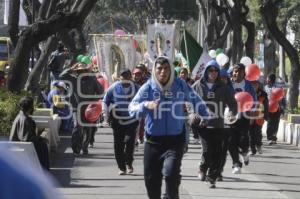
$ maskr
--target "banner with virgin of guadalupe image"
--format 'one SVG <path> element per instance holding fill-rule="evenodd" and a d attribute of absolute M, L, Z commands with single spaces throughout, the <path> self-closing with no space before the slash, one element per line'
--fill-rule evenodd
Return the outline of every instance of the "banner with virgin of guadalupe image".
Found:
<path fill-rule="evenodd" d="M 161 23 L 156 20 L 154 23 L 148 23 L 147 30 L 148 30 L 147 35 L 147 50 L 150 57 L 153 60 L 160 56 L 165 56 L 169 58 L 172 62 L 174 59 L 174 54 L 175 54 L 174 50 L 176 46 L 178 46 L 177 42 L 179 41 L 178 37 L 179 37 L 180 25 L 179 21 L 165 21 L 165 23 Z"/>
<path fill-rule="evenodd" d="M 124 68 L 134 69 L 133 68 L 139 60 L 137 60 L 136 54 L 136 50 L 134 46 L 134 41 L 132 35 L 126 35 L 118 36 L 111 34 L 94 34 L 94 42 L 97 60 L 99 71 L 107 76 L 109 82 L 111 83 L 118 79 L 120 71 Z"/>

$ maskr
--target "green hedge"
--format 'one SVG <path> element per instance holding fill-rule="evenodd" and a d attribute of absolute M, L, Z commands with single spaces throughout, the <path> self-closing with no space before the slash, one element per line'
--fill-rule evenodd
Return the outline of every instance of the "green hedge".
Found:
<path fill-rule="evenodd" d="M 24 96 L 29 96 L 29 94 L 25 92 L 23 92 L 19 94 L 18 95 L 8 91 L 4 88 L 0 88 L 0 136 L 7 136 L 10 134 L 10 130 L 13 122 L 20 109 L 19 108 L 18 103 L 20 99 Z"/>

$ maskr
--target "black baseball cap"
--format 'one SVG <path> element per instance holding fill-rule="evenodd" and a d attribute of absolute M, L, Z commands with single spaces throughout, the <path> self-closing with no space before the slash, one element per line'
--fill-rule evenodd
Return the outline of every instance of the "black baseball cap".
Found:
<path fill-rule="evenodd" d="M 241 63 L 237 63 L 239 64 L 235 64 L 233 67 L 233 69 L 245 70 L 245 65 Z"/>
<path fill-rule="evenodd" d="M 121 76 L 127 75 L 131 75 L 131 73 L 130 69 L 126 68 L 125 68 L 121 70 L 120 73 Z"/>

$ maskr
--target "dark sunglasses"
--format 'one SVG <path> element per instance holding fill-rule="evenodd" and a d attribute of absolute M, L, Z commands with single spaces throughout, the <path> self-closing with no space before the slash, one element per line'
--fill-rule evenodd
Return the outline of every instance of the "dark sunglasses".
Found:
<path fill-rule="evenodd" d="M 218 70 L 216 69 L 210 69 L 207 71 L 212 72 L 218 72 Z"/>

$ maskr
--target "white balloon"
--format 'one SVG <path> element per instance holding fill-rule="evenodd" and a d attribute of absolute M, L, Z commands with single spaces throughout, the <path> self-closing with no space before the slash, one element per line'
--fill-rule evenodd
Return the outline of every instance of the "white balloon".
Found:
<path fill-rule="evenodd" d="M 244 64 L 246 67 L 251 64 L 252 64 L 252 62 L 251 58 L 250 58 L 246 56 L 244 57 L 242 57 L 240 61 L 240 63 Z"/>
<path fill-rule="evenodd" d="M 214 59 L 215 57 L 216 59 L 217 54 L 216 56 L 216 51 L 214 50 L 210 50 L 209 53 L 208 53 L 210 57 Z"/>
<path fill-rule="evenodd" d="M 229 57 L 223 53 L 221 53 L 216 56 L 216 60 L 220 67 L 222 67 L 227 63 L 229 62 Z"/>

